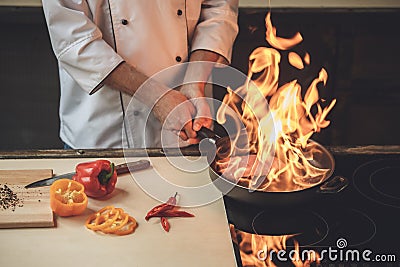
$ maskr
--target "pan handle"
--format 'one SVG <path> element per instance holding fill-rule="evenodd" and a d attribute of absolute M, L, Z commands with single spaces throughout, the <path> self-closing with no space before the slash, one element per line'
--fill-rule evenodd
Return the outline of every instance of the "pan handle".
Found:
<path fill-rule="evenodd" d="M 212 130 L 205 127 L 200 127 L 202 128 L 198 131 L 197 132 L 198 136 L 202 139 L 207 139 L 214 144 L 218 141 L 217 140 L 221 138 L 220 136 L 219 136 L 213 131 Z"/>
<path fill-rule="evenodd" d="M 230 155 L 231 149 L 231 143 L 229 137 L 221 137 L 213 131 L 212 130 L 205 127 L 202 127 L 197 133 L 200 139 L 206 139 L 212 146 L 212 148 L 205 147 L 207 148 L 205 149 L 213 152 L 213 160 L 215 155 L 216 156 L 221 159 L 221 158 L 225 158 Z"/>
<path fill-rule="evenodd" d="M 317 192 L 320 193 L 337 193 L 341 191 L 347 187 L 348 185 L 348 180 L 346 177 L 340 176 L 335 176 L 331 179 L 330 179 L 322 184 L 318 189 Z"/>

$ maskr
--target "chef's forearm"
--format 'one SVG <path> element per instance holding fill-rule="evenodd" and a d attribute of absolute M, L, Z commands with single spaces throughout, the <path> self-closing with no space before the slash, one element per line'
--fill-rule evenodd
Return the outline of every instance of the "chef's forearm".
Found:
<path fill-rule="evenodd" d="M 170 89 L 163 85 L 153 80 L 126 62 L 123 62 L 115 68 L 107 77 L 104 81 L 104 84 L 111 88 L 131 95 L 135 95 L 136 98 L 148 106 L 154 105 L 162 95 L 166 93 Z M 185 82 L 190 83 L 194 81 L 201 81 L 197 84 L 202 91 L 201 94 L 204 94 L 204 85 L 211 73 L 214 65 L 212 62 L 227 62 L 224 57 L 212 51 L 204 50 L 195 50 L 190 57 L 190 62 L 206 62 L 205 64 L 199 63 L 193 64 L 189 64 L 185 76 Z M 194 93 L 193 97 L 199 97 L 198 93 Z M 140 89 L 144 83 L 146 88 Z M 189 92 L 188 94 L 189 98 L 191 95 Z"/>
<path fill-rule="evenodd" d="M 157 102 L 159 98 L 169 90 L 166 86 L 154 81 L 131 65 L 125 62 L 123 62 L 113 70 L 104 81 L 104 84 L 113 89 L 126 93 L 130 95 L 135 95 L 135 97 L 146 105 L 151 107 Z M 141 88 L 143 84 L 145 88 Z"/>
<path fill-rule="evenodd" d="M 107 77 L 104 81 L 104 84 L 112 88 L 126 93 L 130 95 L 134 95 L 134 94 L 138 89 L 148 78 L 147 76 L 140 72 L 136 70 L 136 68 L 125 62 L 123 62 L 115 68 Z"/>
<path fill-rule="evenodd" d="M 185 78 L 184 83 L 190 83 L 198 81 L 198 85 L 200 85 L 201 89 L 204 90 L 204 85 L 208 80 L 213 68 L 215 65 L 212 63 L 222 62 L 227 65 L 228 61 L 222 56 L 212 51 L 206 50 L 195 50 L 190 56 L 189 61 L 196 64 L 189 64 L 185 74 Z"/>

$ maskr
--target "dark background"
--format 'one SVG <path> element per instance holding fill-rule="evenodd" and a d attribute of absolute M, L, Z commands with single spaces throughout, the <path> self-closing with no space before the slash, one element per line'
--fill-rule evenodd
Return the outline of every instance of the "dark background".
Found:
<path fill-rule="evenodd" d="M 298 31 L 302 34 L 304 41 L 294 49 L 301 55 L 306 51 L 311 55 L 311 65 L 300 71 L 282 63 L 280 84 L 296 78 L 302 83 L 304 91 L 323 66 L 327 70 L 329 77 L 327 86 L 320 90 L 321 96 L 328 100 L 336 98 L 337 103 L 330 115 L 331 125 L 312 137 L 326 145 L 356 145 L 375 144 L 380 145 L 399 144 L 397 134 L 400 129 L 399 123 L 400 105 L 400 30 L 398 25 L 400 10 L 396 9 L 272 9 L 272 22 L 277 27 L 278 35 L 290 37 Z M 51 48 L 47 30 L 41 8 L 26 8 L 0 7 L 0 31 L 1 35 L 0 52 L 0 97 L 1 101 L 0 110 L 0 150 L 61 148 L 62 144 L 58 136 L 58 105 L 59 91 L 57 63 Z M 240 33 L 235 43 L 232 66 L 247 74 L 248 57 L 253 49 L 259 46 L 266 46 L 264 21 L 267 9 L 247 9 L 241 8 L 239 18 Z M 224 92 L 224 88 L 215 88 L 215 97 L 222 99 Z M 283 53 L 283 63 L 288 53 Z"/>

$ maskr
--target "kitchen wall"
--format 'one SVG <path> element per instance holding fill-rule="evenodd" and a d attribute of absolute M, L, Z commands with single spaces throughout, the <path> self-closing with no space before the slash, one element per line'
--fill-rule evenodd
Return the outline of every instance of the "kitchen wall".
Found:
<path fill-rule="evenodd" d="M 280 36 L 290 36 L 299 30 L 305 39 L 297 49 L 300 54 L 306 51 L 311 54 L 312 64 L 303 72 L 299 72 L 288 66 L 282 65 L 281 83 L 297 78 L 306 86 L 318 72 L 321 67 L 325 67 L 329 75 L 328 87 L 320 89 L 322 96 L 327 99 L 336 98 L 338 102 L 330 116 L 333 123 L 314 138 L 328 145 L 371 144 L 399 144 L 397 133 L 400 129 L 398 117 L 400 113 L 400 87 L 398 62 L 400 61 L 400 31 L 397 26 L 400 9 L 390 7 L 392 1 L 379 1 L 388 5 L 377 8 L 342 7 L 328 8 L 296 8 L 280 7 L 274 8 L 272 18 Z M 2 124 L 0 135 L 0 150 L 59 148 L 63 145 L 58 137 L 58 101 L 59 93 L 57 64 L 51 49 L 41 7 L 5 7 L 0 9 L 1 34 L 0 51 L 0 79 L 1 83 L 0 98 L 0 117 Z M 264 26 L 265 8 L 254 8 L 248 0 L 246 6 L 242 1 L 239 18 L 240 33 L 234 47 L 233 66 L 245 72 L 247 71 L 247 58 L 255 47 L 266 45 L 264 38 L 265 30 Z M 221 99 L 225 90 L 216 87 L 215 95 Z"/>
<path fill-rule="evenodd" d="M 1 101 L 0 112 L 1 129 L 0 134 L 0 150 L 26 149 L 37 148 L 56 148 L 62 145 L 58 137 L 58 101 L 59 93 L 57 64 L 51 48 L 41 8 L 27 8 L 1 7 L 0 12 L 0 87 L 0 97 Z"/>

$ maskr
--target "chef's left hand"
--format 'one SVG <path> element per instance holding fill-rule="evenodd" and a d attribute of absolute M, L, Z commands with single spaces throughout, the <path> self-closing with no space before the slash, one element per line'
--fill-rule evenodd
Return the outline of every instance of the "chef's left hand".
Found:
<path fill-rule="evenodd" d="M 204 84 L 200 83 L 191 83 L 189 84 L 185 84 L 181 86 L 180 91 L 182 94 L 186 96 L 196 109 L 192 128 L 195 131 L 199 131 L 202 126 L 209 128 L 212 126 L 212 119 L 210 107 L 204 95 Z"/>
<path fill-rule="evenodd" d="M 196 50 L 191 53 L 184 80 L 186 82 L 180 87 L 180 92 L 189 99 L 196 109 L 196 113 L 194 119 L 192 127 L 193 131 L 198 131 L 203 126 L 209 128 L 212 126 L 212 119 L 210 107 L 206 100 L 204 92 L 205 86 L 205 81 L 208 81 L 215 63 L 219 63 L 224 64 L 228 63 L 224 57 L 212 51 L 206 50 Z M 191 82 L 193 81 L 204 81 L 202 82 Z"/>

